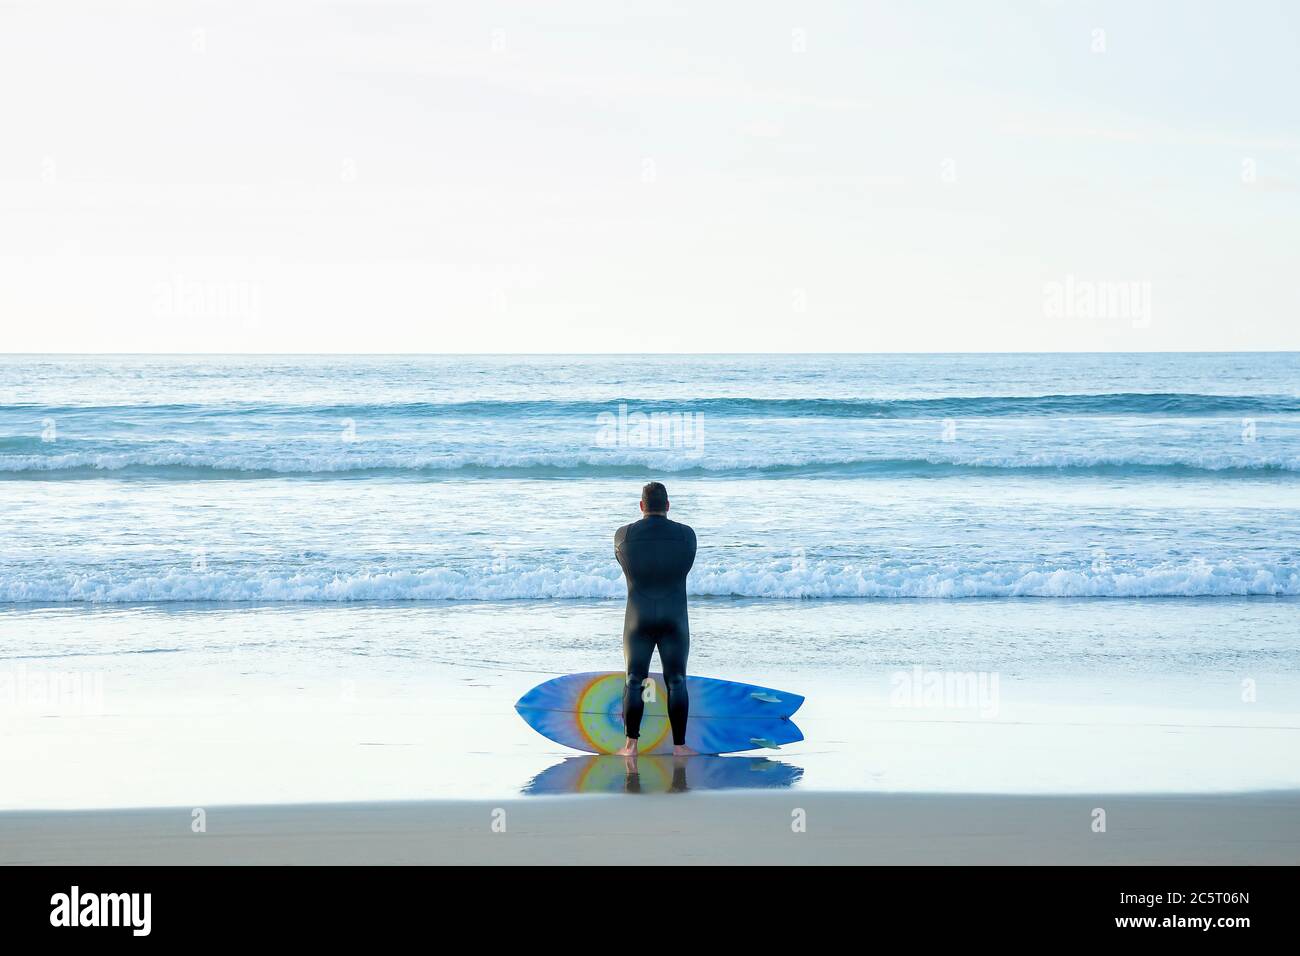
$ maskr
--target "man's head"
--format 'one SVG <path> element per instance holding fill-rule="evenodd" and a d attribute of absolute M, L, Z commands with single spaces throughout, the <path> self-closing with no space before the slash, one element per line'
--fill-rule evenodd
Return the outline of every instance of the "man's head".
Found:
<path fill-rule="evenodd" d="M 669 509 L 669 502 L 666 488 L 661 482 L 652 481 L 643 486 L 639 509 L 645 514 L 666 514 Z"/>

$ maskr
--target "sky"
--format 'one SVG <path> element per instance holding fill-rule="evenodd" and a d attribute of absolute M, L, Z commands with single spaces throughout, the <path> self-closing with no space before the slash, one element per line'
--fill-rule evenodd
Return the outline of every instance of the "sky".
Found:
<path fill-rule="evenodd" d="M 734 352 L 1300 350 L 1300 5 L 1284 2 L 981 2 L 457 3 L 144 0 L 0 2 L 0 352 Z"/>

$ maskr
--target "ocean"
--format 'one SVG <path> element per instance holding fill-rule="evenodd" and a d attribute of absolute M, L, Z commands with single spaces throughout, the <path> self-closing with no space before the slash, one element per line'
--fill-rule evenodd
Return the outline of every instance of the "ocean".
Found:
<path fill-rule="evenodd" d="M 614 527 L 635 517 L 639 483 L 654 477 L 668 482 L 676 516 L 698 528 L 701 546 L 690 593 L 731 598 L 1212 597 L 1300 595 L 1300 355 L 1093 355 L 302 358 L 7 357 L 0 365 L 0 489 L 6 514 L 6 545 L 0 557 L 0 603 L 231 601 L 378 601 L 618 599 L 623 588 L 610 543 Z"/>
<path fill-rule="evenodd" d="M 1292 737 L 1291 693 L 1299 676 L 1300 354 L 1156 354 L 525 356 L 7 356 L 0 360 L 0 664 L 100 674 L 123 708 L 145 707 L 152 728 L 183 713 L 140 701 L 246 698 L 259 680 L 283 686 L 383 686 L 389 698 L 458 682 L 457 714 L 502 717 L 482 752 L 542 745 L 509 711 L 515 695 L 550 674 L 621 668 L 622 579 L 612 551 L 613 530 L 636 517 L 640 485 L 653 477 L 668 484 L 673 517 L 696 527 L 700 549 L 692 577 L 692 672 L 808 691 L 809 740 L 865 747 L 861 714 L 888 703 L 897 676 L 921 668 L 999 675 L 1004 715 L 1014 712 L 1018 686 L 1036 703 L 1160 705 L 1206 727 L 1257 719 L 1242 703 L 1244 680 L 1275 706 Z M 1102 758 L 1037 774 L 1016 763 L 910 764 L 911 737 L 871 780 L 876 787 L 1066 789 L 1132 780 Z M 1263 734 L 1255 747 L 1199 742 L 1189 762 L 1143 756 L 1151 786 L 1295 785 L 1300 769 Z M 818 774 L 812 760 L 804 785 L 859 785 L 866 779 L 842 761 Z M 382 794 L 406 796 L 410 783 L 392 782 Z M 105 789 L 99 802 L 140 799 Z M 421 785 L 459 793 L 441 778 Z"/>

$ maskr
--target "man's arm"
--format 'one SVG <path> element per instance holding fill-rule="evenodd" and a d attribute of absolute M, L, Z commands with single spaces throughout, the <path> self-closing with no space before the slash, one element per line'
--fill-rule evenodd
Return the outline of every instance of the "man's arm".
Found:
<path fill-rule="evenodd" d="M 616 530 L 614 537 L 615 556 L 621 568 L 625 569 L 623 549 L 628 526 L 624 525 Z"/>

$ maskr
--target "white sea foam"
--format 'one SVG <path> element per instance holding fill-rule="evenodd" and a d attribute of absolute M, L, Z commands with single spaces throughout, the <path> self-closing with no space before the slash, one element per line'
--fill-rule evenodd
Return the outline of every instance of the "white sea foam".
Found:
<path fill-rule="evenodd" d="M 1102 570 L 1089 568 L 987 563 L 969 566 L 922 566 L 894 563 L 833 565 L 821 561 L 793 569 L 788 561 L 773 561 L 738 569 L 711 563 L 696 567 L 687 584 L 694 596 L 778 599 L 818 599 L 1036 597 L 1046 598 L 1300 595 L 1300 566 L 1233 560 L 1193 560 Z M 199 572 L 187 570 L 126 574 L 106 570 L 50 575 L 0 574 L 0 602 L 82 602 L 119 603 L 205 601 L 230 602 L 297 602 L 618 599 L 624 595 L 624 584 L 615 567 L 574 565 L 519 567 L 504 571 L 478 567 L 338 572 L 331 570 L 293 569 L 271 571 L 254 568 Z"/>
<path fill-rule="evenodd" d="M 649 468 L 668 473 L 735 474 L 791 473 L 871 474 L 943 472 L 952 470 L 1141 473 L 1183 472 L 1300 473 L 1300 455 L 1237 451 L 1197 452 L 1176 448 L 1106 454 L 1047 451 L 1012 454 L 956 449 L 948 453 L 907 454 L 905 449 L 887 449 L 880 455 L 847 456 L 833 453 L 805 453 L 773 448 L 747 454 L 723 450 L 698 458 L 662 451 L 621 450 L 601 452 L 564 451 L 540 452 L 487 449 L 452 453 L 430 450 L 397 451 L 378 445 L 307 447 L 294 451 L 279 445 L 272 448 L 253 445 L 237 453 L 224 448 L 198 450 L 122 450 L 0 455 L 0 476 L 54 478 L 79 474 L 189 479 L 227 475 L 280 477 L 377 473 L 450 474 L 467 471 L 483 477 L 532 473 L 585 477 Z"/>

